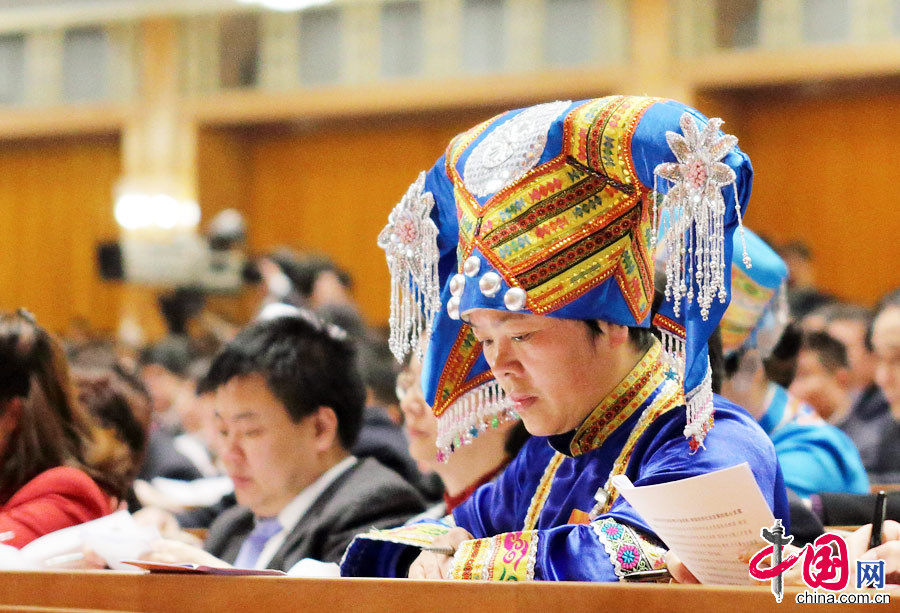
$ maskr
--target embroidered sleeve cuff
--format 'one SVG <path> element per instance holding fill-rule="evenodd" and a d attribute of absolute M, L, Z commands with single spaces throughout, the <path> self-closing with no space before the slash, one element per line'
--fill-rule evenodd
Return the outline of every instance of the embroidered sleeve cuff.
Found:
<path fill-rule="evenodd" d="M 432 544 L 436 538 L 447 533 L 452 527 L 440 522 L 428 521 L 386 530 L 375 530 L 356 536 L 345 552 L 341 564 L 341 576 L 370 577 L 405 577 L 409 563 L 418 555 L 419 549 Z"/>
<path fill-rule="evenodd" d="M 665 557 L 667 550 L 656 540 L 643 535 L 633 528 L 612 518 L 608 517 L 592 522 L 591 525 L 610 558 L 616 574 L 620 579 L 633 572 L 659 569 L 665 566 Z"/>
<path fill-rule="evenodd" d="M 488 538 L 474 539 L 463 542 L 453 558 L 450 574 L 451 578 L 465 580 L 512 581 L 533 580 L 538 541 L 538 531 L 509 532 Z"/>

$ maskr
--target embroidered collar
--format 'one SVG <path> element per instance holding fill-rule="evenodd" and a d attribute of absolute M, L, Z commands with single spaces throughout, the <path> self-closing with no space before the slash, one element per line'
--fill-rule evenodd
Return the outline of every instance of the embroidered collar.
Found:
<path fill-rule="evenodd" d="M 609 435 L 637 411 L 666 378 L 666 366 L 661 360 L 661 344 L 655 340 L 652 346 L 634 368 L 601 402 L 591 413 L 575 433 L 569 445 L 569 450 L 572 456 L 578 456 L 601 446 Z"/>

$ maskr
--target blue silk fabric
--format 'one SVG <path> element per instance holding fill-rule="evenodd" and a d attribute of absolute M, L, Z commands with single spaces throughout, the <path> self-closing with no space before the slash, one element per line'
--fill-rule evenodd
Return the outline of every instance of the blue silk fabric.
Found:
<path fill-rule="evenodd" d="M 771 382 L 768 396 L 770 400 L 766 413 L 760 420 L 760 425 L 771 438 L 783 472 L 786 486 L 803 498 L 821 492 L 835 492 L 865 494 L 869 492 L 869 482 L 858 451 L 851 439 L 838 428 L 826 422 L 809 406 L 790 395 L 788 391 Z"/>

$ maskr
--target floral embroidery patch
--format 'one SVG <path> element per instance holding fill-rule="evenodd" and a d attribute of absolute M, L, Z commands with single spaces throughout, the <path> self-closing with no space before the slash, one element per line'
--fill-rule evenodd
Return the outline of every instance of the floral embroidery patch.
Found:
<path fill-rule="evenodd" d="M 621 578 L 633 572 L 651 570 L 662 568 L 665 564 L 666 549 L 656 540 L 642 535 L 628 525 L 619 522 L 612 518 L 608 517 L 593 522 L 591 525 L 608 554 L 613 565 L 616 575 Z"/>

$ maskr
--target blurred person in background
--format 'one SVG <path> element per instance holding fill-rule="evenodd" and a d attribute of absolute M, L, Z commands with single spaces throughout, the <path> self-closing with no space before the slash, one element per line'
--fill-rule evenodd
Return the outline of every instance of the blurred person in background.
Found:
<path fill-rule="evenodd" d="M 21 310 L 16 314 L 0 316 L 0 531 L 6 544 L 21 547 L 44 534 L 101 517 L 113 511 L 127 489 L 130 464 L 123 445 L 119 444 L 111 433 L 101 428 L 79 402 L 70 378 L 70 371 L 61 344 L 37 324 L 29 313 Z"/>
<path fill-rule="evenodd" d="M 107 369 L 85 368 L 77 365 L 73 367 L 73 380 L 78 391 L 78 399 L 102 426 L 110 430 L 129 449 L 130 461 L 128 465 L 127 476 L 129 488 L 143 465 L 148 443 L 151 418 L 151 412 L 149 395 L 139 378 L 119 364 Z M 130 490 L 126 497 L 132 505 L 134 492 Z"/>
<path fill-rule="evenodd" d="M 849 410 L 833 422 L 851 438 L 858 447 L 864 464 L 868 468 L 874 459 L 876 445 L 884 428 L 891 420 L 888 402 L 874 380 L 875 358 L 869 345 L 869 338 L 873 317 L 872 310 L 858 305 L 846 303 L 835 303 L 819 308 L 808 317 L 821 318 L 821 330 L 841 342 L 846 347 L 848 363 L 848 385 L 852 400 Z"/>
<path fill-rule="evenodd" d="M 795 240 L 782 245 L 777 251 L 788 267 L 789 275 L 787 282 L 789 311 L 792 318 L 799 321 L 817 308 L 834 300 L 832 296 L 820 290 L 815 282 L 815 269 L 812 252 L 808 245 L 801 240 Z"/>
<path fill-rule="evenodd" d="M 900 288 L 886 296 L 879 304 L 871 330 L 870 343 L 876 360 L 875 373 L 875 381 L 882 391 L 890 406 L 892 419 L 886 423 L 876 448 L 875 457 L 869 471 L 871 480 L 875 483 L 900 483 Z"/>
<path fill-rule="evenodd" d="M 732 265 L 732 299 L 720 325 L 725 363 L 722 395 L 745 408 L 759 423 L 772 440 L 788 488 L 804 499 L 823 490 L 861 494 L 868 492 L 866 473 L 853 442 L 836 427 L 825 422 L 815 409 L 778 384 L 767 378 L 764 362 L 776 353 L 782 359 L 787 357 L 781 343 L 797 347 L 791 336 L 797 333 L 788 326 L 788 315 L 784 297 L 784 281 L 788 271 L 784 261 L 761 239 L 746 228 L 743 234 L 753 266 L 747 268 L 741 259 L 740 238 L 737 234 Z"/>
<path fill-rule="evenodd" d="M 790 392 L 800 400 L 811 405 L 822 418 L 833 424 L 839 423 L 845 419 L 849 413 L 852 402 L 851 398 L 849 364 L 845 347 L 842 343 L 825 332 L 804 332 L 797 358 L 797 368 L 794 378 L 789 387 Z"/>
<path fill-rule="evenodd" d="M 530 436 L 520 421 L 516 420 L 505 421 L 492 428 L 485 429 L 467 445 L 461 447 L 448 456 L 442 458 L 437 446 L 438 421 L 425 400 L 421 385 L 421 362 L 417 355 L 412 354 L 406 366 L 397 378 L 396 391 L 404 417 L 404 427 L 409 443 L 409 452 L 423 473 L 436 473 L 442 482 L 442 500 L 426 511 L 425 517 L 439 519 L 451 512 L 473 494 L 478 487 L 495 479 L 516 455 Z"/>

